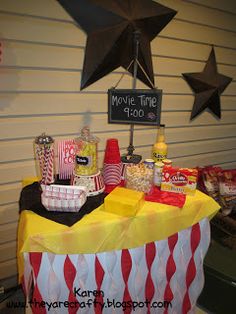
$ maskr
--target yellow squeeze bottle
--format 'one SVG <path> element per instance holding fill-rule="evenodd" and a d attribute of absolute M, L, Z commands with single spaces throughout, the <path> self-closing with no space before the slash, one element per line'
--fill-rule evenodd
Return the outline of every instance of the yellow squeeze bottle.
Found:
<path fill-rule="evenodd" d="M 157 141 L 153 146 L 152 153 L 152 159 L 156 162 L 161 162 L 162 160 L 167 158 L 167 152 L 168 150 L 167 145 L 165 142 L 165 132 L 164 130 L 165 126 L 163 125 L 162 124 L 158 130 Z"/>

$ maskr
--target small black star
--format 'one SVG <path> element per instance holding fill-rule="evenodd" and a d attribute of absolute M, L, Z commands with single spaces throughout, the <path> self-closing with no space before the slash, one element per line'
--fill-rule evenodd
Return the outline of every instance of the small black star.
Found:
<path fill-rule="evenodd" d="M 150 43 L 171 20 L 177 12 L 153 1 L 149 0 L 57 0 L 81 27 L 87 34 L 87 39 L 81 83 L 81 90 L 103 77 L 117 68 L 121 66 L 127 69 L 134 58 L 134 31 L 140 31 L 138 60 L 144 71 L 138 69 L 137 77 L 148 86 L 153 87 L 154 83 L 154 78 Z M 133 66 L 130 66 L 129 70 L 133 75 Z M 146 73 L 149 79 L 145 76 L 144 72 Z"/>
<path fill-rule="evenodd" d="M 203 71 L 204 72 L 192 73 L 182 73 L 183 76 L 190 86 L 195 94 L 195 98 L 191 115 L 191 120 L 201 113 L 208 107 L 217 117 L 221 118 L 221 113 L 220 96 L 233 79 L 217 72 L 217 67 L 214 49 L 213 47 L 210 54 Z"/>

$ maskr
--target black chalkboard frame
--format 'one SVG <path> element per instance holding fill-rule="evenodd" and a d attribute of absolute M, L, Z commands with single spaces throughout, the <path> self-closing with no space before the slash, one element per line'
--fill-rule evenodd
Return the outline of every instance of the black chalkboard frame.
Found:
<path fill-rule="evenodd" d="M 118 89 L 112 88 L 108 90 L 108 123 L 121 124 L 129 124 L 150 125 L 160 125 L 161 123 L 161 114 L 162 94 L 162 90 L 158 89 Z M 112 111 L 112 97 L 113 95 L 117 95 L 124 96 L 128 95 L 129 96 L 148 95 L 153 95 L 158 96 L 157 105 L 155 113 L 156 113 L 156 117 L 155 120 L 145 120 L 135 119 L 132 116 L 132 120 L 126 120 L 118 118 L 114 118 L 113 115 L 114 111 Z"/>

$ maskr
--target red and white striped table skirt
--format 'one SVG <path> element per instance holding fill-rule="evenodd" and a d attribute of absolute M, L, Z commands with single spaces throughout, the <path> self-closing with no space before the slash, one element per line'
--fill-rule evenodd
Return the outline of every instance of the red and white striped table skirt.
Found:
<path fill-rule="evenodd" d="M 26 296 L 33 313 L 126 313 L 150 313 L 177 314 L 194 313 L 196 302 L 204 284 L 203 260 L 208 248 L 210 240 L 210 230 L 208 218 L 205 218 L 190 228 L 181 231 L 163 240 L 153 242 L 137 248 L 92 254 L 74 254 L 56 255 L 48 252 L 36 253 L 24 253 L 24 274 L 22 282 L 25 290 Z"/>

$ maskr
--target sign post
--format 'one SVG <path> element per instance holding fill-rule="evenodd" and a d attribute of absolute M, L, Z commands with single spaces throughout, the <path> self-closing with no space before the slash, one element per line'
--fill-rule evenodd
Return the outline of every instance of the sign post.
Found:
<path fill-rule="evenodd" d="M 137 90 L 136 85 L 138 69 L 138 64 L 148 80 L 152 83 L 144 70 L 138 61 L 139 47 L 140 35 L 142 34 L 137 30 L 133 32 L 134 38 L 134 58 L 129 67 L 133 64 L 133 77 L 132 90 L 117 90 L 114 88 L 108 91 L 109 96 L 108 117 L 109 117 L 108 122 L 111 123 L 126 123 L 130 124 L 130 142 L 128 148 L 128 154 L 121 158 L 123 162 L 134 163 L 138 163 L 142 160 L 142 156 L 133 154 L 134 149 L 133 142 L 134 124 L 151 124 L 156 125 L 160 124 L 161 100 L 162 91 L 154 89 L 150 90 Z"/>

